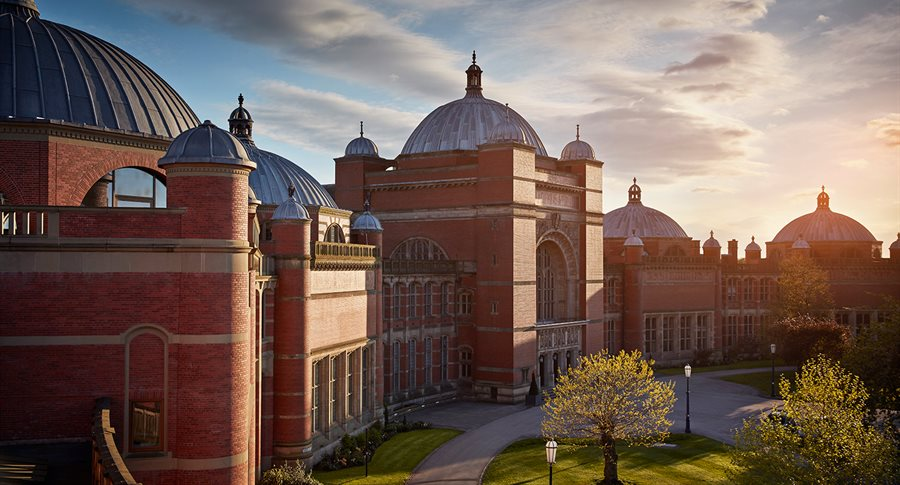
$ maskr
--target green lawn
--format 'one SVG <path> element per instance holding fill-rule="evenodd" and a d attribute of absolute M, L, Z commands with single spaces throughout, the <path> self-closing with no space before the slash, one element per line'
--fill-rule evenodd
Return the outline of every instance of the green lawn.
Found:
<path fill-rule="evenodd" d="M 756 360 L 754 361 L 745 361 L 728 364 L 714 366 L 700 367 L 692 367 L 692 373 L 697 373 L 736 369 L 743 369 L 764 368 L 771 367 L 771 360 Z M 656 375 L 684 375 L 684 369 L 682 365 L 681 367 L 653 369 Z M 782 361 L 776 359 L 776 365 L 784 365 Z"/>
<path fill-rule="evenodd" d="M 343 484 L 347 483 L 373 485 L 377 484 L 392 485 L 401 484 L 406 481 L 415 467 L 434 450 L 447 441 L 462 433 L 458 430 L 444 429 L 426 429 L 413 431 L 397 434 L 378 448 L 369 464 L 369 475 L 366 479 L 364 472 L 364 467 L 355 467 L 329 472 L 322 472 L 314 471 L 313 476 L 325 484 Z"/>
<path fill-rule="evenodd" d="M 729 447 L 718 442 L 698 435 L 674 434 L 667 441 L 677 447 L 618 447 L 619 457 L 619 479 L 628 484 L 672 484 L 727 483 L 725 472 L 730 466 Z M 543 439 L 527 439 L 512 444 L 491 462 L 485 474 L 483 483 L 487 485 L 506 485 L 545 484 L 549 481 Z M 554 484 L 589 484 L 603 477 L 603 459 L 599 447 L 576 447 L 560 443 L 553 472 Z"/>
<path fill-rule="evenodd" d="M 719 377 L 721 380 L 750 386 L 758 390 L 759 394 L 767 397 L 771 395 L 771 370 L 764 372 L 760 372 Z M 775 381 L 775 392 L 778 393 L 778 386 L 781 376 L 785 376 L 789 381 L 794 382 L 796 371 L 785 371 L 783 372 L 776 372 Z"/>

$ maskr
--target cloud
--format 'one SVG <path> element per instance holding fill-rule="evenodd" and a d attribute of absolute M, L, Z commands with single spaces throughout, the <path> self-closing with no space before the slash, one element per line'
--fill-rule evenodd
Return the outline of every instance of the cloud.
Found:
<path fill-rule="evenodd" d="M 822 24 L 826 24 L 830 22 L 831 18 L 825 15 L 821 14 L 816 18 L 816 22 Z"/>
<path fill-rule="evenodd" d="M 691 188 L 691 192 L 698 193 L 728 193 L 731 191 L 727 191 L 721 188 L 713 187 L 696 187 L 692 189 Z"/>
<path fill-rule="evenodd" d="M 900 146 L 900 113 L 891 113 L 883 117 L 871 120 L 866 124 L 869 128 L 875 131 L 875 136 L 886 144 L 891 147 L 896 147 Z"/>
<path fill-rule="evenodd" d="M 854 169 L 862 169 L 868 167 L 871 163 L 865 159 L 860 158 L 858 159 L 846 160 L 838 163 L 844 167 Z"/>
<path fill-rule="evenodd" d="M 780 107 L 772 111 L 770 115 L 778 117 L 783 117 L 788 116 L 792 112 L 786 108 Z"/>
<path fill-rule="evenodd" d="M 708 53 L 703 53 L 686 63 L 676 63 L 665 70 L 665 74 L 667 75 L 684 71 L 695 70 L 706 70 L 714 68 L 718 68 L 730 65 L 732 61 L 730 57 L 722 54 Z"/>
<path fill-rule="evenodd" d="M 459 89 L 459 75 L 456 68 L 467 56 L 447 48 L 435 39 L 411 31 L 400 25 L 409 18 L 399 18 L 395 21 L 379 11 L 344 0 L 273 0 L 250 2 L 242 0 L 157 0 L 150 2 L 127 0 L 137 7 L 163 16 L 173 22 L 183 24 L 196 24 L 238 40 L 267 47 L 288 62 L 341 79 L 364 85 L 373 84 L 390 87 L 404 93 L 412 92 L 426 97 L 443 98 Z"/>

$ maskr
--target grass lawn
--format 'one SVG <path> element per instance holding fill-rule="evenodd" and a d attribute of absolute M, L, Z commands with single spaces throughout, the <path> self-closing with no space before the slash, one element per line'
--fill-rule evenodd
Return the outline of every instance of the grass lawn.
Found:
<path fill-rule="evenodd" d="M 771 370 L 765 372 L 761 372 L 720 377 L 721 380 L 750 386 L 758 390 L 759 394 L 767 397 L 771 395 Z M 778 387 L 781 376 L 785 376 L 790 382 L 794 382 L 796 372 L 792 371 L 776 372 L 775 381 L 775 390 L 777 395 Z"/>
<path fill-rule="evenodd" d="M 364 466 L 355 467 L 329 472 L 314 471 L 313 476 L 325 484 L 343 484 L 347 483 L 373 485 L 378 484 L 391 485 L 402 484 L 408 479 L 413 469 L 434 450 L 447 441 L 462 433 L 458 430 L 444 429 L 429 429 L 425 430 L 417 430 L 398 434 L 380 446 L 376 451 L 369 464 L 369 476 L 365 477 Z"/>
<path fill-rule="evenodd" d="M 753 361 L 745 361 L 728 364 L 714 366 L 700 367 L 692 367 L 692 373 L 712 372 L 713 371 L 737 369 L 767 368 L 771 366 L 771 360 L 755 360 Z M 682 367 L 654 369 L 656 375 L 684 375 L 684 368 Z M 776 359 L 776 366 L 784 365 L 782 361 Z"/>
<path fill-rule="evenodd" d="M 677 447 L 632 447 L 618 446 L 619 460 L 619 479 L 628 484 L 671 484 L 728 483 L 724 472 L 731 466 L 728 454 L 729 447 L 719 442 L 698 435 L 674 434 L 667 441 Z M 519 441 L 511 445 L 493 460 L 486 471 L 483 483 L 487 485 L 506 485 L 545 484 L 549 481 L 543 439 L 538 438 Z M 603 477 L 603 458 L 599 447 L 575 447 L 561 443 L 558 450 L 553 472 L 555 484 L 589 484 Z"/>

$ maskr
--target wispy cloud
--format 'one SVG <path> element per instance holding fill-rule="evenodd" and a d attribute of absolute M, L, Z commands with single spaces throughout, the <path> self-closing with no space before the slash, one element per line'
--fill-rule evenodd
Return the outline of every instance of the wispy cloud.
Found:
<path fill-rule="evenodd" d="M 881 140 L 889 146 L 896 147 L 900 146 L 900 113 L 891 113 L 883 117 L 872 120 L 867 123 L 868 127 L 874 130 L 876 137 Z"/>

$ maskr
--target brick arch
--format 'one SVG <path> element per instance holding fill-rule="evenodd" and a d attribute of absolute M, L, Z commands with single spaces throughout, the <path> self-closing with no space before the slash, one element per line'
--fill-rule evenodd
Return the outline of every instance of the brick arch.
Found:
<path fill-rule="evenodd" d="M 560 231 L 555 230 L 551 230 L 542 235 L 538 240 L 536 244 L 536 248 L 545 242 L 550 241 L 556 244 L 563 253 L 566 264 L 566 275 L 569 280 L 577 280 L 579 275 L 578 268 L 578 261 L 574 245 L 566 234 Z"/>
<path fill-rule="evenodd" d="M 23 205 L 27 203 L 20 187 L 16 180 L 11 176 L 0 166 L 0 192 L 5 193 L 4 197 L 8 200 L 11 205 Z"/>
<path fill-rule="evenodd" d="M 417 260 L 448 260 L 447 252 L 435 241 L 429 238 L 423 237 L 410 237 L 398 243 L 391 253 L 390 259 Z"/>
<path fill-rule="evenodd" d="M 165 183 L 167 174 L 157 166 L 158 158 L 136 153 L 120 152 L 103 153 L 97 150 L 98 161 L 84 163 L 78 168 L 80 176 L 72 187 L 70 193 L 58 195 L 61 205 L 79 205 L 93 185 L 103 176 L 114 170 L 122 168 L 139 168 L 147 170 L 160 178 Z"/>
<path fill-rule="evenodd" d="M 159 401 L 161 413 L 159 417 L 160 441 L 160 452 L 167 449 L 167 422 L 171 422 L 168 415 L 168 385 L 170 333 L 160 326 L 144 324 L 132 327 L 123 334 L 125 350 L 124 368 L 125 378 L 123 405 L 124 429 L 123 437 L 124 449 L 128 451 L 131 440 L 131 401 Z M 136 342 L 143 345 L 134 346 Z M 161 357 L 161 361 L 154 360 Z"/>

